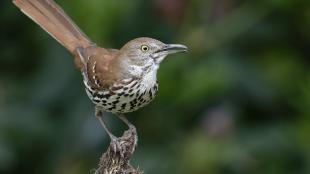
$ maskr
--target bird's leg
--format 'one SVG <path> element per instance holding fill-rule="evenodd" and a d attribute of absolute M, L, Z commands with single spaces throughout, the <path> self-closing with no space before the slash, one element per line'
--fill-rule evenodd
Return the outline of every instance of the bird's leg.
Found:
<path fill-rule="evenodd" d="M 119 152 L 122 157 L 124 154 L 120 141 L 118 141 L 119 139 L 111 133 L 110 129 L 108 128 L 106 123 L 105 122 L 103 118 L 103 113 L 100 109 L 96 107 L 95 110 L 96 113 L 95 114 L 96 116 L 99 120 L 102 126 L 105 130 L 109 136 L 111 141 L 110 146 L 115 153 L 118 152 Z"/>
<path fill-rule="evenodd" d="M 136 131 L 136 129 L 134 125 L 122 114 L 121 114 L 119 115 L 118 115 L 121 120 L 130 128 L 128 129 L 133 129 L 131 130 Z"/>
<path fill-rule="evenodd" d="M 129 127 L 129 130 L 126 130 L 131 134 L 134 139 L 134 147 L 138 146 L 137 145 L 138 138 L 136 128 L 123 114 L 119 114 L 121 115 L 118 115 L 121 120 Z"/>

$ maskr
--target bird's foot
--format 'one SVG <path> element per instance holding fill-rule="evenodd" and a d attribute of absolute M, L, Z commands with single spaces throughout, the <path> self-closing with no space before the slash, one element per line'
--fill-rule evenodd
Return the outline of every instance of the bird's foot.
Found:
<path fill-rule="evenodd" d="M 128 130 L 127 131 L 131 132 L 132 135 L 136 136 L 137 134 L 137 133 L 136 129 L 134 125 L 130 125 Z"/>
<path fill-rule="evenodd" d="M 127 139 L 131 139 L 130 141 L 132 144 L 132 152 L 130 153 L 133 153 L 137 145 L 138 138 L 137 133 L 135 126 L 131 124 L 130 126 L 129 124 L 129 128 L 130 129 L 126 130 L 124 134 L 129 138 Z"/>
<path fill-rule="evenodd" d="M 122 158 L 124 157 L 124 153 L 125 153 L 122 147 L 122 141 L 121 139 L 114 136 L 110 136 L 111 140 L 110 145 L 110 147 L 115 154 L 118 153 L 119 153 Z"/>

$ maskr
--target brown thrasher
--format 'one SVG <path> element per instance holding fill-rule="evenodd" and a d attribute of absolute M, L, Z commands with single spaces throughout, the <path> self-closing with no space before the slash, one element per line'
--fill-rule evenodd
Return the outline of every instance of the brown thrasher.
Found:
<path fill-rule="evenodd" d="M 52 0 L 13 0 L 13 3 L 25 14 L 38 24 L 47 32 L 66 48 L 75 56 L 75 63 L 82 73 L 87 94 L 95 105 L 96 110 L 96 114 L 104 128 L 111 138 L 111 144 L 115 151 L 118 151 L 120 147 L 115 136 L 109 131 L 103 119 L 103 111 L 111 112 L 118 115 L 120 119 L 126 123 L 134 133 L 136 128 L 121 114 L 134 111 L 144 106 L 153 100 L 158 88 L 156 77 L 157 71 L 162 60 L 169 54 L 187 51 L 187 47 L 179 44 L 165 44 L 155 39 L 144 37 L 134 39 L 125 44 L 120 50 L 102 48 L 98 46 L 89 39 L 60 7 Z"/>

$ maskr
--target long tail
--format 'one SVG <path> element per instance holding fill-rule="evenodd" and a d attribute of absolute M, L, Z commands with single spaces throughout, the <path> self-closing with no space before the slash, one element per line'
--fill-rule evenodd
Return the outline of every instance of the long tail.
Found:
<path fill-rule="evenodd" d="M 29 17 L 39 25 L 60 43 L 69 50 L 72 54 L 76 54 L 77 48 L 85 48 L 95 44 L 90 41 L 90 40 L 79 28 L 62 9 L 61 7 L 52 0 L 13 0 L 13 2 L 17 7 L 21 9 L 21 11 Z"/>

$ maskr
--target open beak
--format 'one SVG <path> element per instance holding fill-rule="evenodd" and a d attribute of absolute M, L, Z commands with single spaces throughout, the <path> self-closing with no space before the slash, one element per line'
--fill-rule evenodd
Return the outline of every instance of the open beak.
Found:
<path fill-rule="evenodd" d="M 158 54 L 165 55 L 172 54 L 182 52 L 187 52 L 188 48 L 184 45 L 178 44 L 167 44 L 161 49 L 160 49 L 154 53 L 160 53 Z"/>

